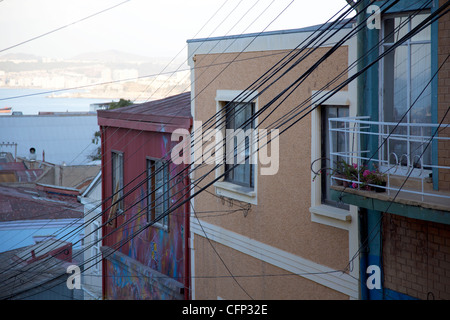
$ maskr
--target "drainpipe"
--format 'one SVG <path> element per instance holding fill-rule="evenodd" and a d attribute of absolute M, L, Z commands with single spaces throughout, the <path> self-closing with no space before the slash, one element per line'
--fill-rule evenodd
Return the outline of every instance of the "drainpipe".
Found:
<path fill-rule="evenodd" d="M 189 245 L 190 239 L 190 200 L 185 202 L 185 217 L 184 222 L 185 226 L 184 228 L 185 232 L 184 237 L 184 246 L 185 250 L 184 255 L 184 285 L 185 289 L 184 290 L 185 300 L 190 300 L 191 295 L 190 280 L 190 243 Z M 188 176 L 185 179 L 184 185 L 187 190 L 190 186 L 190 180 Z M 189 195 L 186 195 L 186 200 L 189 199 Z"/>
<path fill-rule="evenodd" d="M 102 172 L 101 176 L 102 186 L 101 190 L 102 196 L 102 200 L 106 199 L 106 191 L 105 187 L 106 183 L 105 175 L 106 153 L 105 155 L 106 145 L 106 132 L 104 127 L 100 127 L 101 137 L 101 172 Z M 106 299 L 106 262 L 103 258 L 101 261 L 102 265 L 101 264 L 102 274 L 102 299 Z M 102 235 L 101 245 L 104 246 L 105 239 L 103 238 L 106 233 L 106 229 L 105 224 L 106 220 L 105 218 L 105 214 L 102 214 L 101 220 L 102 226 L 102 232 L 101 237 Z M 102 212 L 105 212 L 106 206 L 103 200 L 102 205 Z"/>
<path fill-rule="evenodd" d="M 363 246 L 360 255 L 360 298 L 363 300 L 369 300 L 378 296 L 377 294 L 368 288 L 366 284 L 368 277 L 367 270 L 368 266 L 374 264 L 379 265 L 379 247 L 376 240 L 372 241 L 370 234 L 370 230 L 374 227 L 373 219 L 379 216 L 379 213 L 363 208 L 359 208 L 359 230 L 361 242 L 359 246 Z M 356 116 L 363 116 L 370 115 L 372 120 L 376 120 L 377 114 L 374 116 L 374 108 L 378 106 L 373 94 L 377 94 L 378 90 L 374 93 L 369 90 L 366 90 L 367 86 L 375 86 L 377 81 L 374 77 L 374 73 L 373 69 L 369 69 L 357 78 L 357 107 Z M 361 70 L 367 65 L 369 58 L 366 57 L 361 59 L 365 54 L 370 45 L 368 42 L 374 39 L 375 34 L 369 34 L 369 28 L 362 28 L 357 34 L 357 71 Z M 356 7 L 357 14 L 357 25 L 364 25 L 367 15 L 364 8 L 370 4 L 369 0 L 360 0 Z M 359 142 L 359 146 L 360 150 L 365 150 L 370 147 L 371 142 L 363 138 Z M 355 4 L 350 0 L 346 0 L 350 5 Z M 370 31 L 376 31 L 371 28 Z"/>
<path fill-rule="evenodd" d="M 366 283 L 367 276 L 366 272 L 368 264 L 368 257 L 367 250 L 368 246 L 361 242 L 359 246 L 363 245 L 360 255 L 359 265 L 360 263 L 360 299 L 367 300 L 369 296 L 369 292 Z M 363 28 L 356 34 L 357 40 L 357 72 L 363 69 L 365 64 L 366 59 L 359 59 L 364 55 L 365 49 L 365 37 L 367 29 Z M 366 73 L 364 73 L 357 77 L 357 99 L 356 104 L 357 108 L 356 113 L 356 117 L 364 115 L 364 86 Z M 359 208 L 358 215 L 359 213 L 359 227 L 360 239 L 367 239 L 367 211 L 363 208 Z M 365 0 L 361 0 L 356 8 L 356 12 L 360 13 L 366 5 Z M 364 22 L 364 14 L 357 14 L 357 26 Z M 360 142 L 359 147 L 362 151 L 363 141 Z M 351 5 L 353 4 L 351 0 L 346 1 Z"/>
<path fill-rule="evenodd" d="M 367 276 L 366 272 L 368 265 L 368 258 L 369 248 L 368 244 L 363 242 L 367 237 L 368 232 L 367 231 L 367 210 L 364 208 L 358 208 L 359 225 L 360 239 L 361 239 L 360 244 L 361 248 L 359 264 L 360 264 L 360 300 L 369 300 L 369 290 L 366 284 Z"/>

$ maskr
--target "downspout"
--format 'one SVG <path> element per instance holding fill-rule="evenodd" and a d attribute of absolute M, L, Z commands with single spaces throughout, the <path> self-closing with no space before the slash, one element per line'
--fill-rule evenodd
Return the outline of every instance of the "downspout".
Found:
<path fill-rule="evenodd" d="M 106 199 L 106 195 L 105 184 L 106 186 L 105 172 L 106 156 L 105 151 L 106 147 L 105 144 L 106 140 L 105 138 L 106 134 L 105 130 L 103 126 L 100 127 L 101 137 L 101 176 L 102 186 L 101 191 L 102 195 L 102 212 L 105 212 L 106 206 L 105 202 L 103 200 Z M 106 296 L 106 263 L 104 259 L 102 259 L 102 299 L 105 300 Z M 106 222 L 104 213 L 102 216 L 102 246 L 105 246 L 103 235 L 106 235 L 105 228 L 105 222 Z"/>
<path fill-rule="evenodd" d="M 368 232 L 367 229 L 367 210 L 364 208 L 359 208 L 358 210 L 360 241 L 360 258 L 359 262 L 360 266 L 360 299 L 363 300 L 369 300 L 369 290 L 366 284 L 367 276 L 366 272 L 368 265 L 368 257 L 369 249 L 368 244 L 364 242 L 364 239 L 367 239 Z"/>
<path fill-rule="evenodd" d="M 367 248 L 364 243 L 360 242 L 360 246 L 363 246 L 360 255 L 360 299 L 367 300 L 369 295 L 368 289 L 366 285 L 365 286 L 367 277 L 366 272 L 368 264 L 367 257 L 368 259 Z M 356 117 L 364 115 L 364 81 L 365 73 L 364 73 L 357 77 L 357 99 L 356 104 L 357 108 L 356 113 Z M 365 60 L 361 58 L 364 54 L 365 48 L 365 42 L 364 44 L 366 30 L 365 28 L 357 32 L 357 72 L 363 69 Z M 367 229 L 366 210 L 362 208 L 359 208 L 359 227 L 360 239 L 366 239 L 367 235 Z M 364 14 L 357 14 L 357 26 L 364 22 Z M 356 8 L 356 12 L 359 13 L 365 5 L 365 1 L 361 0 Z M 360 141 L 359 149 L 362 150 L 362 141 Z M 347 0 L 350 5 L 351 0 Z"/>
<path fill-rule="evenodd" d="M 362 300 L 383 299 L 383 289 L 369 289 L 367 285 L 368 276 L 367 268 L 372 265 L 378 266 L 382 271 L 381 256 L 381 219 L 382 213 L 364 208 L 360 208 L 359 217 L 360 246 L 362 246 L 360 261 L 360 296 Z M 370 120 L 378 121 L 378 108 L 379 104 L 378 95 L 378 69 L 374 66 L 362 73 L 357 79 L 357 116 L 370 116 Z M 379 34 L 377 29 L 362 28 L 357 34 L 357 67 L 358 71 L 362 70 L 366 65 L 378 57 L 378 52 L 372 52 L 368 57 L 364 57 L 370 47 L 378 43 Z M 357 12 L 362 14 L 357 15 L 357 22 L 360 26 L 365 23 L 368 13 L 363 9 L 372 3 L 370 0 L 360 0 L 357 6 Z M 378 141 L 371 136 L 367 139 L 361 138 L 359 142 L 359 146 L 360 150 L 377 150 L 378 145 Z M 375 127 L 368 130 L 377 130 Z"/>
<path fill-rule="evenodd" d="M 185 289 L 184 290 L 185 300 L 190 300 L 191 296 L 190 287 L 190 243 L 189 245 L 190 239 L 190 205 L 189 194 L 185 196 L 186 203 L 185 201 L 185 211 L 184 209 L 185 214 L 184 225 L 185 223 L 184 232 L 184 246 L 185 250 L 184 255 L 184 270 L 185 268 L 184 277 L 184 285 Z M 184 185 L 187 190 L 190 186 L 190 181 L 189 176 L 186 176 Z"/>
<path fill-rule="evenodd" d="M 438 31 L 438 21 L 436 21 L 431 24 L 431 70 L 438 70 L 438 44 L 439 38 Z M 437 124 L 439 123 L 438 116 L 438 77 L 433 77 L 431 84 L 431 91 L 432 95 L 431 102 L 431 123 Z M 438 147 L 437 140 L 433 139 L 431 146 L 432 157 L 432 165 L 437 167 L 438 163 Z M 433 190 L 439 190 L 439 170 L 433 166 L 432 172 L 432 176 Z M 434 13 L 439 7 L 439 0 L 434 0 L 432 6 L 431 13 Z"/>

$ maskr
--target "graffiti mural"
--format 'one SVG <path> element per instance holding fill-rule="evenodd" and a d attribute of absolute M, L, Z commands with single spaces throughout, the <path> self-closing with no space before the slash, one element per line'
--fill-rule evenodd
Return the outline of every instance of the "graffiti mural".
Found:
<path fill-rule="evenodd" d="M 103 232 L 107 234 L 102 245 L 113 250 L 108 256 L 104 255 L 104 277 L 105 299 L 179 299 L 184 297 L 183 293 L 185 285 L 185 254 L 185 237 L 186 223 L 185 206 L 181 206 L 169 215 L 168 229 L 164 229 L 154 225 L 147 227 L 147 196 L 146 183 L 142 185 L 124 199 L 124 213 L 118 216 L 114 227 L 106 227 Z M 166 134 L 160 134 L 158 140 L 148 132 L 147 141 L 160 141 L 150 145 L 148 149 L 143 148 L 134 154 L 136 161 L 129 161 L 130 166 L 124 165 L 124 182 L 130 180 L 144 170 L 146 165 L 145 161 L 147 157 L 158 157 L 170 149 L 170 135 L 168 139 Z M 175 204 L 186 191 L 186 187 L 182 182 L 170 180 L 170 190 L 169 203 Z M 171 175 L 175 175 L 183 168 L 172 164 L 168 167 Z M 124 156 L 128 151 L 124 145 Z M 154 151 L 160 149 L 159 153 Z"/>

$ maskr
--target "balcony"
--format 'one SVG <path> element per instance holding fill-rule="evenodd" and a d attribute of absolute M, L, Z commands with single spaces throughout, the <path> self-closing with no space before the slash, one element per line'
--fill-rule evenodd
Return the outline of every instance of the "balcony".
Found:
<path fill-rule="evenodd" d="M 329 126 L 331 187 L 337 200 L 365 207 L 362 203 L 368 200 L 373 204 L 373 209 L 389 212 L 390 207 L 404 208 L 401 210 L 410 210 L 414 208 L 419 216 L 424 213 L 422 209 L 450 213 L 450 124 L 408 123 L 384 122 L 370 121 L 368 117 L 357 117 L 355 118 L 329 118 Z"/>

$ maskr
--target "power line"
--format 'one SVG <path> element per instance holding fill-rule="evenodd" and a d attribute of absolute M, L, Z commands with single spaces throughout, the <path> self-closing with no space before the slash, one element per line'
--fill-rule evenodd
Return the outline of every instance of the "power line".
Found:
<path fill-rule="evenodd" d="M 107 8 L 100 11 L 68 24 L 62 26 L 47 32 L 39 35 L 6 48 L 0 50 L 0 53 L 6 51 L 24 44 L 38 39 L 59 31 L 71 26 L 89 19 L 96 16 L 120 6 L 132 0 L 126 0 L 124 1 L 119 3 L 113 6 Z"/>
<path fill-rule="evenodd" d="M 128 144 L 132 142 L 130 141 L 129 141 Z M 116 132 L 118 129 L 120 128 L 116 129 Z M 104 163 L 103 166 L 105 165 Z M 65 88 L 64 90 L 66 90 Z M 234 10 L 233 9 L 233 11 L 234 11 Z M 141 130 L 141 132 L 142 132 L 142 131 Z M 122 138 L 123 138 L 123 137 L 122 136 Z M 135 136 L 135 138 L 136 138 L 136 137 Z M 144 172 L 143 171 L 143 173 L 144 173 Z M 142 173 L 141 172 L 141 174 L 142 174 Z M 125 186 L 124 185 L 124 187 L 125 187 Z"/>

